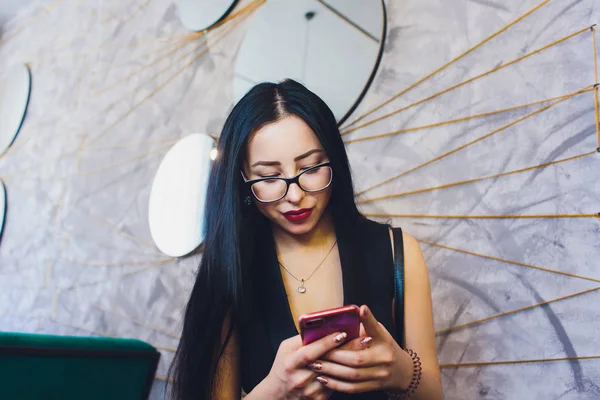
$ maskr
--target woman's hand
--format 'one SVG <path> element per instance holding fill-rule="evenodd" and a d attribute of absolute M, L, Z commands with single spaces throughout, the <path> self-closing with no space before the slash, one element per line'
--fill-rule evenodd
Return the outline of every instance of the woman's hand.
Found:
<path fill-rule="evenodd" d="M 381 390 L 402 390 L 408 387 L 412 379 L 413 365 L 411 357 L 401 349 L 387 330 L 374 317 L 366 305 L 359 309 L 364 332 L 361 328 L 361 337 L 352 341 L 341 348 L 332 350 L 316 362 L 312 364 L 311 368 L 327 381 L 320 380 L 327 387 L 335 391 L 350 393 L 357 393 Z"/>
<path fill-rule="evenodd" d="M 324 400 L 330 397 L 332 390 L 324 386 L 318 378 L 318 374 L 312 371 L 308 366 L 316 360 L 342 344 L 346 337 L 346 332 L 327 336 L 306 346 L 302 346 L 302 341 L 299 335 L 281 342 L 271 370 L 264 382 L 270 387 L 272 395 L 278 399 L 307 399 Z"/>

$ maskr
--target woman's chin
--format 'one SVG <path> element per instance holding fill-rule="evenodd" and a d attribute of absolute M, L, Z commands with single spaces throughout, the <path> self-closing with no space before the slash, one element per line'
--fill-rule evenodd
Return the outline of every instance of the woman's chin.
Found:
<path fill-rule="evenodd" d="M 313 220 L 312 216 L 302 223 L 287 221 L 289 220 L 285 220 L 280 224 L 279 224 L 281 228 L 290 234 L 295 235 L 303 235 L 308 233 L 314 229 L 317 221 Z"/>
<path fill-rule="evenodd" d="M 313 229 L 314 225 L 315 224 L 309 224 L 308 221 L 306 222 L 301 224 L 287 223 L 283 230 L 285 230 L 289 233 L 293 235 L 301 235 L 305 234 L 309 232 Z"/>

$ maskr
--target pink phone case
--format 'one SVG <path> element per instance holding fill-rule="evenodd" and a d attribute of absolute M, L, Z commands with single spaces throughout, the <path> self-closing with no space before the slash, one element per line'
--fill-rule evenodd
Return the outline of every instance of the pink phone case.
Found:
<path fill-rule="evenodd" d="M 300 334 L 302 339 L 303 345 L 309 344 L 321 338 L 333 333 L 344 332 L 348 335 L 345 342 L 350 341 L 359 336 L 360 326 L 360 321 L 359 308 L 355 305 L 350 305 L 332 309 L 320 311 L 303 315 L 299 319 Z"/>

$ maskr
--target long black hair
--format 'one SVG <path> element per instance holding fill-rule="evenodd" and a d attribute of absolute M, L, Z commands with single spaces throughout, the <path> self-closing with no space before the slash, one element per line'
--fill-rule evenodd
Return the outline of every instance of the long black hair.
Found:
<path fill-rule="evenodd" d="M 225 123 L 218 142 L 217 157 L 213 165 L 209 181 L 206 201 L 204 250 L 193 289 L 185 313 L 182 336 L 169 374 L 174 382 L 171 394 L 174 400 L 199 400 L 210 399 L 214 389 L 217 364 L 234 329 L 238 327 L 243 318 L 245 308 L 251 303 L 247 297 L 250 262 L 254 236 L 265 233 L 256 231 L 268 229 L 269 225 L 264 217 L 244 204 L 248 191 L 245 187 L 240 173 L 249 137 L 261 127 L 290 115 L 298 116 L 313 130 L 328 157 L 335 175 L 331 187 L 332 192 L 328 206 L 337 235 L 350 235 L 356 222 L 362 217 L 355 204 L 353 186 L 348 159 L 335 117 L 327 105 L 315 94 L 299 83 L 292 80 L 286 80 L 280 83 L 261 83 L 252 88 L 234 107 Z M 230 328 L 224 341 L 221 337 L 227 315 L 230 321 Z"/>

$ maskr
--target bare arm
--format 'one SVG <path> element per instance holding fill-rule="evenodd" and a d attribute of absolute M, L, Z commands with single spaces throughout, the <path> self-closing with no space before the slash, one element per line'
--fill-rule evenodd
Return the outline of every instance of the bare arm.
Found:
<path fill-rule="evenodd" d="M 239 332 L 234 329 L 221 357 L 217 365 L 215 392 L 213 398 L 216 400 L 237 400 L 241 399 L 242 392 L 241 387 L 239 350 L 240 352 Z M 263 380 L 260 384 L 255 387 L 249 394 L 244 397 L 244 400 L 275 398 L 271 386 L 267 380 Z M 228 331 L 230 327 L 230 316 L 228 315 L 224 324 L 222 335 L 222 341 L 224 342 Z"/>
<path fill-rule="evenodd" d="M 230 338 L 217 365 L 215 392 L 213 398 L 217 400 L 237 400 L 241 398 L 240 368 L 239 365 L 239 334 L 235 328 L 232 330 Z M 231 325 L 230 315 L 227 315 L 222 332 L 222 342 L 224 342 Z"/>
<path fill-rule="evenodd" d="M 421 359 L 423 371 L 421 381 L 417 391 L 411 398 L 433 400 L 443 399 L 443 391 L 435 341 L 435 334 L 433 321 L 432 302 L 429 275 L 423 255 L 418 242 L 409 234 L 403 233 L 405 261 L 405 339 L 406 347 L 415 351 Z M 407 356 L 407 361 L 412 365 L 412 360 Z M 411 365 L 408 370 L 413 370 Z"/>

